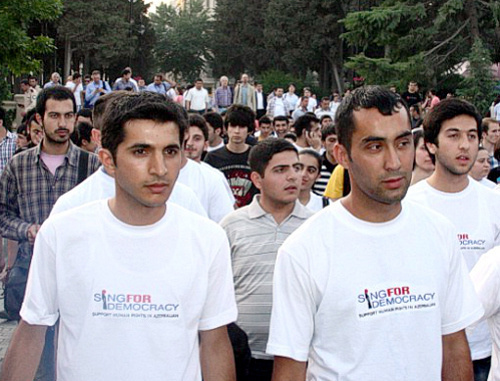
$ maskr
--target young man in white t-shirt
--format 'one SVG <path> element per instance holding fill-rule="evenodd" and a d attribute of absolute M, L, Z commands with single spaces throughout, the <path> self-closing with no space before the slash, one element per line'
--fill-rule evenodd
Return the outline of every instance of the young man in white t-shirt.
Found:
<path fill-rule="evenodd" d="M 38 233 L 24 302 L 21 312 L 22 319 L 5 358 L 2 380 L 32 380 L 40 354 L 45 328 L 59 320 L 59 341 L 57 361 L 57 380 L 203 380 L 234 380 L 234 362 L 226 325 L 237 318 L 228 243 L 223 230 L 215 224 L 167 201 L 173 188 L 180 169 L 183 135 L 187 125 L 185 114 L 178 105 L 163 100 L 154 102 L 142 93 L 132 93 L 116 100 L 103 119 L 101 162 L 117 184 L 114 198 L 95 202 L 49 218 Z"/>
<path fill-rule="evenodd" d="M 290 236 L 279 250 L 274 276 L 271 328 L 267 352 L 275 355 L 274 381 L 317 380 L 405 380 L 410 381 L 471 380 L 472 367 L 464 329 L 482 316 L 482 309 L 475 294 L 456 243 L 452 225 L 443 217 L 427 209 L 403 200 L 411 180 L 414 152 L 408 109 L 398 95 L 380 87 L 362 87 L 345 97 L 336 114 L 336 124 L 339 143 L 335 149 L 335 158 L 350 173 L 351 191 L 348 196 L 314 215 Z"/>
<path fill-rule="evenodd" d="M 190 112 L 201 114 L 207 112 L 210 108 L 210 102 L 207 89 L 203 88 L 203 83 L 202 79 L 196 79 L 194 87 L 189 90 L 185 98 L 186 105 L 186 109 Z"/>
<path fill-rule="evenodd" d="M 460 250 L 470 272 L 480 257 L 490 249 L 500 244 L 500 198 L 498 194 L 473 180 L 468 175 L 477 157 L 481 132 L 481 118 L 476 109 L 471 103 L 455 98 L 442 100 L 426 116 L 423 123 L 425 144 L 435 163 L 435 170 L 429 178 L 416 184 L 409 189 L 408 198 L 430 208 L 446 217 L 454 224 L 456 241 L 460 244 Z M 485 381 L 490 368 L 491 342 L 487 324 L 483 322 L 473 331 L 468 333 L 468 337 L 472 359 L 474 363 L 475 381 Z"/>

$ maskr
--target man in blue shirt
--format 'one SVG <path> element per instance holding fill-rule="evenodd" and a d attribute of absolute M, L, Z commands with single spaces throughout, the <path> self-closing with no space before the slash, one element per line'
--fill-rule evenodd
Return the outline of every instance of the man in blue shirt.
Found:
<path fill-rule="evenodd" d="M 154 77 L 154 82 L 148 85 L 145 91 L 149 91 L 158 93 L 164 95 L 166 95 L 168 90 L 170 89 L 170 85 L 168 83 L 164 82 L 163 81 L 163 75 L 161 74 L 156 74 Z"/>
<path fill-rule="evenodd" d="M 93 81 L 88 84 L 86 88 L 85 97 L 85 108 L 92 108 L 97 100 L 102 95 L 107 93 L 111 91 L 109 84 L 101 80 L 101 75 L 99 70 L 94 70 L 92 73 L 92 79 Z"/>

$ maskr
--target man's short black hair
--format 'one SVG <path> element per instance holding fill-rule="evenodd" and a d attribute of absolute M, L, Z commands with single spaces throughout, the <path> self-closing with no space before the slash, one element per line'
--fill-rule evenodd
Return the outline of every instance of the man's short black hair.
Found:
<path fill-rule="evenodd" d="M 249 164 L 252 172 L 256 172 L 263 178 L 267 167 L 269 163 L 272 159 L 274 155 L 286 151 L 293 151 L 296 153 L 298 152 L 296 148 L 288 141 L 284 139 L 280 138 L 274 139 L 266 139 L 261 141 L 256 145 L 251 148 L 249 155 Z"/>
<path fill-rule="evenodd" d="M 272 122 L 270 118 L 267 116 L 266 115 L 262 116 L 259 120 L 259 125 L 264 124 L 271 124 Z"/>
<path fill-rule="evenodd" d="M 225 117 L 224 126 L 228 127 L 230 123 L 233 126 L 247 127 L 249 133 L 254 130 L 255 118 L 255 113 L 250 107 L 238 104 L 234 104 L 228 108 Z"/>
<path fill-rule="evenodd" d="M 210 125 L 214 130 L 219 129 L 222 131 L 224 123 L 224 121 L 222 117 L 219 113 L 213 112 L 208 112 L 203 114 L 203 116 L 208 124 L 210 124 Z"/>
<path fill-rule="evenodd" d="M 75 130 L 77 133 L 77 141 L 76 143 L 78 147 L 82 147 L 82 142 L 84 139 L 88 142 L 91 142 L 91 132 L 93 128 L 94 127 L 90 124 L 86 122 L 79 122 L 76 127 Z"/>
<path fill-rule="evenodd" d="M 198 114 L 192 113 L 190 115 L 189 113 L 188 124 L 190 128 L 192 126 L 197 127 L 201 130 L 204 137 L 205 141 L 208 141 L 209 135 L 209 133 L 206 121 L 204 117 Z"/>
<path fill-rule="evenodd" d="M 44 89 L 40 92 L 37 98 L 36 108 L 36 112 L 40 115 L 43 120 L 45 114 L 46 106 L 47 101 L 51 99 L 58 101 L 71 100 L 73 104 L 73 112 L 76 113 L 77 107 L 75 98 L 71 90 L 63 86 L 58 85 Z"/>
<path fill-rule="evenodd" d="M 328 119 L 332 120 L 333 121 L 332 117 L 328 114 L 323 114 L 325 115 L 322 115 L 320 119 L 320 123 L 324 122 L 323 121 L 323 120 Z"/>
<path fill-rule="evenodd" d="M 26 79 L 22 79 L 20 82 L 21 85 L 28 85 L 29 87 L 29 81 Z"/>
<path fill-rule="evenodd" d="M 86 118 L 90 118 L 90 120 L 93 120 L 93 110 L 91 109 L 86 108 L 82 108 L 77 112 L 77 116 L 80 116 Z M 99 100 L 103 97 L 101 97 L 97 100 Z M 104 95 L 103 96 L 104 98 Z M 97 104 L 97 101 L 96 102 Z"/>
<path fill-rule="evenodd" d="M 195 80 L 195 84 L 197 82 L 202 82 L 204 81 L 200 78 L 198 78 Z"/>
<path fill-rule="evenodd" d="M 279 115 L 279 116 L 274 117 L 272 121 L 273 127 L 277 121 L 283 121 L 287 122 L 288 125 L 289 122 L 288 117 L 283 115 Z"/>
<path fill-rule="evenodd" d="M 182 107 L 161 94 L 152 92 L 144 92 L 136 93 L 127 91 L 124 95 L 114 99 L 110 105 L 106 107 L 105 114 L 102 121 L 102 147 L 109 150 L 116 163 L 116 153 L 118 146 L 122 143 L 125 138 L 125 124 L 130 121 L 135 120 L 152 120 L 158 122 L 173 122 L 178 126 L 179 132 L 179 143 L 182 148 L 185 132 L 187 128 L 187 113 Z"/>
<path fill-rule="evenodd" d="M 0 120 L 3 122 L 4 128 L 5 126 L 6 112 L 3 107 L 0 107 Z"/>
<path fill-rule="evenodd" d="M 93 110 L 87 109 L 83 109 L 80 111 L 86 110 L 90 111 L 91 121 L 92 119 L 93 128 L 100 131 L 102 130 L 102 121 L 108 107 L 114 100 L 122 96 L 128 92 L 121 89 L 121 91 L 114 91 L 103 95 L 98 98 L 94 105 Z"/>
<path fill-rule="evenodd" d="M 81 74 L 77 72 L 76 71 L 73 75 L 73 80 L 77 79 L 81 77 Z"/>
<path fill-rule="evenodd" d="M 438 140 L 437 138 L 441 129 L 443 122 L 454 118 L 461 115 L 467 115 L 473 118 L 476 123 L 478 136 L 481 137 L 481 126 L 482 120 L 480 115 L 475 106 L 464 100 L 456 98 L 451 98 L 449 99 L 444 99 L 430 110 L 425 117 L 423 123 L 425 142 L 432 143 L 438 146 Z"/>
<path fill-rule="evenodd" d="M 123 71 L 122 69 L 121 75 L 122 77 L 126 75 L 131 74 L 131 71 L 128 69 L 124 69 Z"/>
<path fill-rule="evenodd" d="M 295 142 L 297 141 L 297 137 L 295 133 L 291 132 L 289 132 L 285 134 L 283 138 L 285 139 L 289 139 L 294 141 Z"/>
<path fill-rule="evenodd" d="M 319 120 L 314 114 L 310 113 L 306 113 L 298 118 L 297 119 L 294 124 L 294 126 L 297 137 L 301 137 L 303 135 L 304 131 L 308 131 L 308 133 L 311 129 L 311 123 L 317 123 L 320 121 Z"/>
<path fill-rule="evenodd" d="M 403 108 L 406 112 L 408 116 L 408 124 L 410 120 L 409 111 L 405 103 L 398 94 L 380 86 L 364 86 L 356 89 L 349 94 L 345 96 L 338 108 L 335 117 L 335 126 L 339 143 L 343 145 L 350 155 L 351 150 L 352 136 L 355 128 L 354 117 L 354 111 L 358 111 L 362 109 L 367 109 L 376 108 L 383 116 L 389 116 Z"/>
<path fill-rule="evenodd" d="M 324 141 L 331 135 L 336 135 L 337 133 L 335 127 L 336 126 L 331 125 L 330 126 L 323 128 L 321 131 L 322 136 L 321 137 L 322 141 Z"/>

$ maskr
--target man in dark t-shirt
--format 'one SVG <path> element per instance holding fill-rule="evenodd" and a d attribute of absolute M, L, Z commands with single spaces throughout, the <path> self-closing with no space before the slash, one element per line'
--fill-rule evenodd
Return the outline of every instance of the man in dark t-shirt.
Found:
<path fill-rule="evenodd" d="M 255 114 L 249 107 L 236 104 L 228 108 L 225 120 L 225 124 L 227 132 L 228 140 L 227 144 L 223 147 L 207 153 L 204 161 L 223 172 L 228 181 L 236 201 L 237 208 L 250 204 L 254 195 L 258 193 L 258 189 L 255 187 L 250 178 L 251 171 L 248 162 L 250 147 L 246 142 L 248 134 L 253 131 L 255 120 Z"/>
<path fill-rule="evenodd" d="M 410 107 L 418 103 L 422 102 L 422 98 L 418 91 L 418 85 L 416 81 L 410 81 L 408 86 L 408 90 L 405 92 L 401 94 L 402 99 L 404 99 L 408 106 L 409 107 Z"/>

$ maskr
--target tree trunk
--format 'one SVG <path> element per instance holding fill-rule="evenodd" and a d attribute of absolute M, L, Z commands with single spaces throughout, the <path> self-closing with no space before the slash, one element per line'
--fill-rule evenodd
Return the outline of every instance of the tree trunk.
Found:
<path fill-rule="evenodd" d="M 334 65 L 333 63 L 332 69 L 335 81 L 336 86 L 338 91 L 340 95 L 341 94 L 343 93 L 343 84 L 340 76 L 339 75 L 338 65 L 335 63 Z"/>
<path fill-rule="evenodd" d="M 64 82 L 69 75 L 70 75 L 71 71 L 71 62 L 72 54 L 71 45 L 71 41 L 68 36 L 65 37 L 64 52 L 64 61 L 63 78 Z"/>
<path fill-rule="evenodd" d="M 480 38 L 480 36 L 478 22 L 478 18 L 477 11 L 475 3 L 475 0 L 466 0 L 465 3 L 465 11 L 470 21 L 469 25 L 471 34 L 474 38 L 474 41 L 476 38 Z"/>

